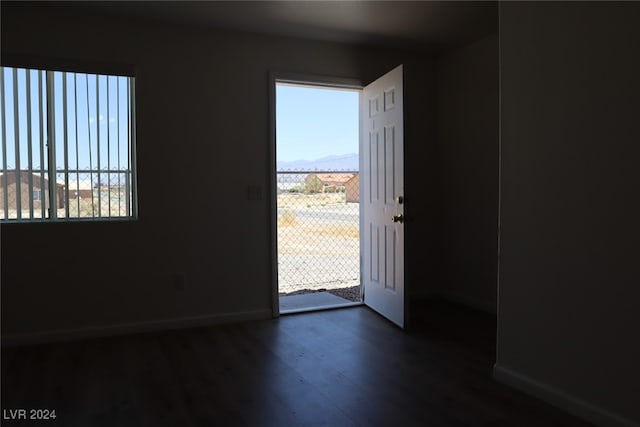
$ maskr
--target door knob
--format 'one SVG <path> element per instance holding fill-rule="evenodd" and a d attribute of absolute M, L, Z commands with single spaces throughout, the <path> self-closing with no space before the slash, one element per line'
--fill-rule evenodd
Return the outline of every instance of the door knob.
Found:
<path fill-rule="evenodd" d="M 392 218 L 393 222 L 398 223 L 402 223 L 404 222 L 404 218 L 403 214 L 398 214 L 400 215 L 394 215 Z"/>

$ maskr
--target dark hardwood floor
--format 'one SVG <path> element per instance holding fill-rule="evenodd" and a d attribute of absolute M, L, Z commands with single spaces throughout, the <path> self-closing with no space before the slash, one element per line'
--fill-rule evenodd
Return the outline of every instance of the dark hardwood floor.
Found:
<path fill-rule="evenodd" d="M 2 349 L 2 425 L 73 426 L 306 426 L 586 426 L 590 425 L 557 409 L 493 381 L 491 376 L 495 355 L 495 318 L 444 302 L 432 302 L 412 310 L 414 322 L 410 332 L 403 332 L 364 307 L 287 316 L 274 320 L 96 339 L 26 347 Z M 56 409 L 56 421 L 10 421 L 8 409 Z"/>

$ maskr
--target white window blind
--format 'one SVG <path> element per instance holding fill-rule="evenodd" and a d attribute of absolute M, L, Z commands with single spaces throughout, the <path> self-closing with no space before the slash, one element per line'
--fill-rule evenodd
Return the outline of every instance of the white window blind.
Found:
<path fill-rule="evenodd" d="M 137 217 L 135 157 L 134 77 L 52 71 L 20 68 L 0 67 L 0 115 L 2 144 L 0 156 L 0 221 L 13 221 L 97 219 L 105 220 Z"/>

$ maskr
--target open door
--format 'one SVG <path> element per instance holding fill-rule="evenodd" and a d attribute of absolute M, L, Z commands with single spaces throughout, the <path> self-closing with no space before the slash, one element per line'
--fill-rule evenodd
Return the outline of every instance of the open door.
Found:
<path fill-rule="evenodd" d="M 360 120 L 362 128 L 360 134 L 361 158 L 361 193 L 362 225 L 361 229 L 363 266 L 362 273 L 364 300 L 365 304 L 402 328 L 405 321 L 404 273 L 403 158 L 403 67 L 399 66 L 364 88 L 361 99 Z"/>

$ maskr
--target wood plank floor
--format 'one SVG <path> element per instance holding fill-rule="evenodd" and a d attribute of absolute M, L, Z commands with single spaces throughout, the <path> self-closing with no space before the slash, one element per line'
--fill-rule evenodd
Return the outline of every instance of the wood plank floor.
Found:
<path fill-rule="evenodd" d="M 590 425 L 559 410 L 493 381 L 490 375 L 495 358 L 495 318 L 443 302 L 433 302 L 414 311 L 415 322 L 411 332 L 403 332 L 366 308 L 360 307 L 288 316 L 273 320 L 7 349 L 2 350 L 2 409 L 35 408 L 56 409 L 56 421 L 12 421 L 4 419 L 1 425 L 76 426 L 454 426 L 586 426 Z"/>

